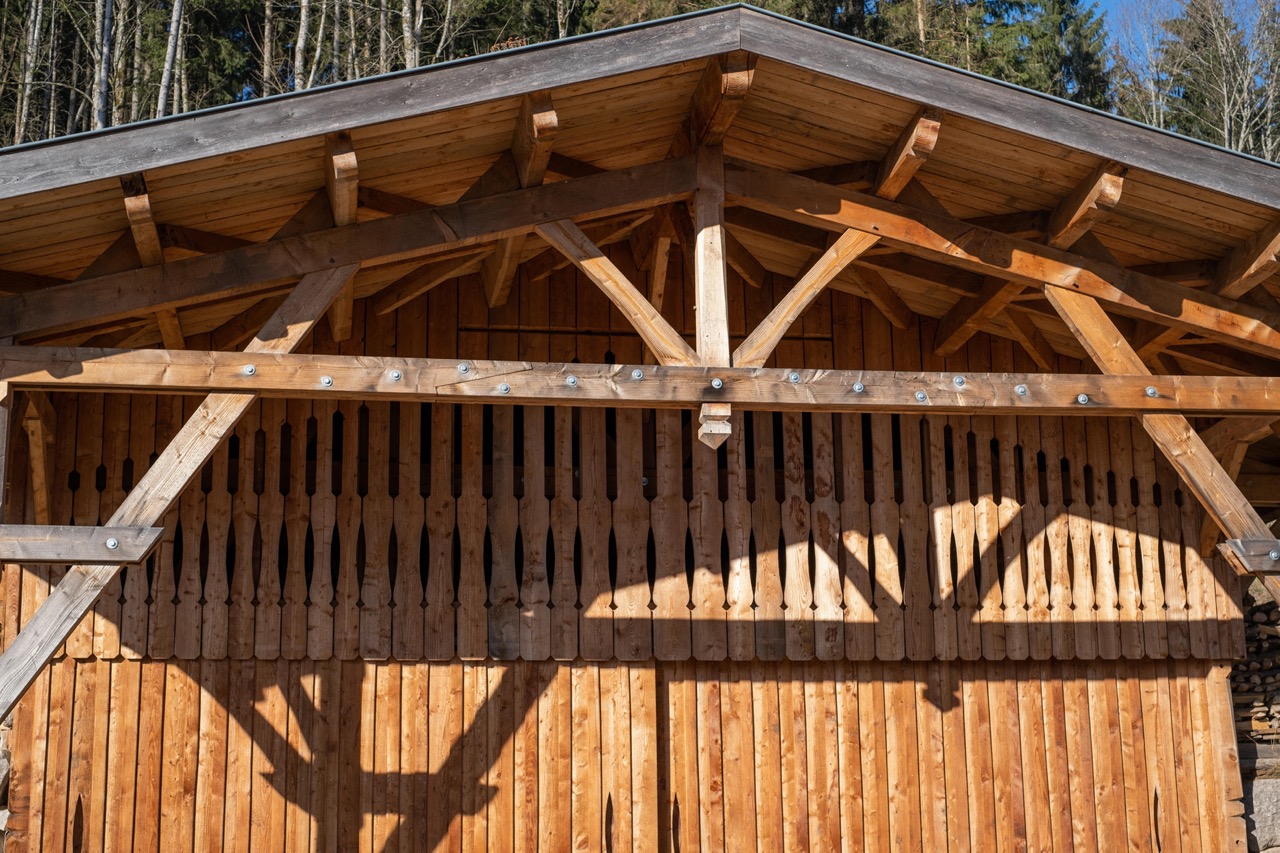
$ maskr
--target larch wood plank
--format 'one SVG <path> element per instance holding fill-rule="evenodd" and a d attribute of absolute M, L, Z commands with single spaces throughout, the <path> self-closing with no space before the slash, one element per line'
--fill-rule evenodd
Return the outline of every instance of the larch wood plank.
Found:
<path fill-rule="evenodd" d="M 315 490 L 311 497 L 310 512 L 314 559 L 320 567 L 332 566 L 337 509 L 334 491 L 334 462 L 333 457 L 335 404 L 317 401 L 314 407 L 316 430 Z M 308 593 L 307 628 L 307 658 L 313 660 L 330 660 L 334 647 L 334 595 L 332 571 L 313 571 Z"/>
<path fill-rule="evenodd" d="M 1077 822 L 1073 804 L 1072 789 L 1076 783 L 1071 776 L 1070 766 L 1072 755 L 1067 742 L 1065 704 L 1062 678 L 1056 677 L 1060 671 L 1055 664 L 1040 662 L 1030 670 L 1039 692 L 1043 710 L 1045 761 L 1048 783 L 1048 806 L 1051 816 L 1052 849 L 1065 851 L 1073 848 L 1074 830 Z"/>
<path fill-rule="evenodd" d="M 1053 640 L 1050 607 L 1050 571 L 1046 563 L 1047 540 L 1048 536 L 1046 507 L 1042 500 L 1042 476 L 1039 471 L 1038 456 L 1043 446 L 1039 420 L 1035 418 L 1019 418 L 1017 422 L 1018 451 L 1021 456 L 1022 492 L 1024 500 L 1019 515 L 1023 530 L 1024 544 L 1021 549 L 1025 555 L 1028 647 L 1030 660 L 1047 660 L 1053 655 Z"/>
<path fill-rule="evenodd" d="M 550 503 L 546 495 L 547 480 L 546 435 L 547 415 L 553 413 L 542 407 L 525 407 L 523 415 L 523 438 L 524 456 L 523 493 L 519 505 L 519 518 L 524 551 L 523 577 L 520 593 L 520 657 L 528 662 L 550 659 L 552 640 L 548 554 L 548 544 L 550 529 Z"/>
<path fill-rule="evenodd" d="M 887 781 L 889 787 L 888 810 L 891 837 L 896 850 L 922 850 L 921 809 L 921 793 L 918 785 L 905 784 L 919 768 L 914 682 L 911 676 L 913 668 L 904 662 L 886 665 L 884 719 L 889 777 Z"/>
<path fill-rule="evenodd" d="M 608 547 L 611 513 L 607 485 L 608 475 L 606 422 L 603 410 L 584 410 L 579 413 L 579 431 L 580 509 L 578 513 L 578 527 L 581 546 L 581 577 L 579 591 L 581 606 L 579 613 L 578 636 L 581 657 L 589 661 L 603 661 L 614 657 L 614 627 L 612 623 L 612 589 L 610 584 Z"/>
<path fill-rule="evenodd" d="M 1135 660 L 1144 656 L 1144 650 L 1139 582 L 1139 566 L 1137 520 L 1132 491 L 1134 468 L 1132 440 L 1128 422 L 1109 424 L 1111 435 L 1111 466 L 1116 481 L 1113 528 L 1116 546 L 1118 575 L 1117 589 L 1119 606 L 1121 653 L 1126 659 Z"/>
<path fill-rule="evenodd" d="M 67 698 L 69 707 L 63 723 L 69 730 L 70 751 L 65 769 L 59 769 L 66 778 L 66 790 L 60 793 L 67 798 L 65 837 L 70 838 L 80 835 L 82 843 L 93 841 L 101 848 L 102 814 L 104 802 L 94 796 L 95 780 L 93 771 L 96 759 L 99 722 L 105 739 L 108 714 L 109 686 L 103 677 L 109 670 L 107 664 L 90 659 L 76 662 L 65 661 L 64 665 L 75 670 L 74 689 Z"/>
<path fill-rule="evenodd" d="M 335 437 L 340 436 L 341 457 L 339 461 L 335 485 L 337 490 L 335 534 L 338 564 L 334 586 L 334 615 L 333 626 L 334 656 L 340 660 L 354 660 L 358 656 L 360 640 L 359 579 L 359 547 L 362 530 L 362 514 L 363 500 L 358 488 L 360 476 L 359 405 L 356 401 L 343 401 L 338 404 L 338 417 L 335 421 Z"/>
<path fill-rule="evenodd" d="M 110 755 L 105 774 L 105 787 L 113 793 L 107 798 L 104 819 L 103 849 L 109 851 L 127 851 L 133 849 L 133 821 L 137 783 L 139 718 L 142 664 L 136 659 L 127 658 L 111 664 L 110 722 L 107 736 L 110 747 Z M 26 777 L 15 760 L 11 790 L 20 787 Z M 11 810 L 16 814 L 22 810 L 11 793 Z M 21 736 L 20 724 L 15 718 L 14 737 Z M 222 820 L 219 816 L 217 831 L 220 839 Z M 29 698 L 20 708 L 24 710 L 31 703 Z"/>
<path fill-rule="evenodd" d="M 833 422 L 830 415 L 814 414 L 811 418 L 811 444 L 813 457 L 814 495 L 811 507 L 811 529 L 814 546 L 814 579 L 813 583 L 815 654 L 819 660 L 840 660 L 845 658 L 844 618 L 839 558 L 842 547 L 839 504 L 837 500 Z"/>
<path fill-rule="evenodd" d="M 258 499 L 255 464 L 258 454 L 257 434 L 259 430 L 260 406 L 253 406 L 237 426 L 236 435 L 239 441 L 239 456 L 237 470 L 238 489 L 232 499 L 231 522 L 235 553 L 228 590 L 229 603 L 227 613 L 227 657 L 234 660 L 243 660 L 253 656 L 255 619 L 253 550 L 257 536 L 257 517 Z M 305 499 L 305 492 L 302 496 L 292 495 L 295 501 Z M 305 622 L 303 641 L 305 649 Z"/>
<path fill-rule="evenodd" d="M 549 507 L 555 553 L 551 586 L 552 611 L 551 616 L 551 656 L 557 660 L 571 660 L 577 657 L 579 645 L 578 628 L 578 591 L 575 578 L 574 542 L 577 526 L 578 505 L 574 491 L 574 482 L 572 412 L 563 406 L 554 410 L 554 496 Z"/>
<path fill-rule="evenodd" d="M 199 662 L 174 661 L 167 665 L 165 674 L 162 773 L 160 781 L 160 850 L 191 850 L 193 843 L 198 740 L 199 692 Z"/>
<path fill-rule="evenodd" d="M 1091 531 L 1091 515 L 1086 493 L 1086 471 L 1089 460 L 1085 438 L 1084 424 L 1080 418 L 1064 418 L 1064 450 L 1070 462 L 1069 477 L 1070 504 L 1066 507 L 1071 564 L 1071 598 L 1073 606 L 1073 630 L 1075 638 L 1074 656 L 1084 660 L 1092 659 L 1097 653 L 1098 635 L 1095 623 L 1095 594 L 1090 553 Z"/>
<path fill-rule="evenodd" d="M 1136 510 L 1136 523 L 1139 555 L 1141 559 L 1140 590 L 1142 614 L 1143 646 L 1148 657 L 1157 659 L 1169 656 L 1169 634 L 1167 623 L 1173 614 L 1167 610 L 1160 561 L 1160 532 L 1159 510 L 1155 503 L 1156 451 L 1148 436 L 1137 430 L 1132 430 L 1133 468 L 1139 498 Z"/>
<path fill-rule="evenodd" d="M 613 505 L 613 533 L 616 545 L 616 580 L 614 586 L 614 656 L 621 661 L 647 661 L 653 654 L 653 636 L 649 609 L 651 601 L 647 565 L 650 508 L 644 494 L 643 430 L 640 410 L 618 410 L 615 414 L 616 484 L 617 496 Z"/>
<path fill-rule="evenodd" d="M 487 506 L 483 491 L 483 409 L 479 406 L 463 406 L 461 410 L 461 430 L 459 435 L 462 463 L 461 494 L 457 501 L 457 528 L 460 546 L 461 565 L 457 591 L 457 655 L 465 660 L 480 660 L 488 654 L 487 635 L 486 591 L 484 573 L 484 543 L 486 535 Z"/>
<path fill-rule="evenodd" d="M 1160 674 L 1161 697 L 1162 705 L 1167 698 L 1170 720 L 1170 733 L 1175 750 L 1173 766 L 1177 782 L 1177 820 L 1179 824 L 1182 848 L 1185 853 L 1195 853 L 1210 849 L 1202 845 L 1201 823 L 1203 816 L 1199 796 L 1194 743 L 1185 670 L 1183 661 L 1165 661 L 1155 664 Z"/>
<path fill-rule="evenodd" d="M 605 849 L 630 852 L 633 848 L 632 819 L 633 806 L 632 773 L 631 767 L 632 751 L 630 720 L 630 682 L 627 663 L 611 662 L 600 667 L 601 790 L 604 813 L 602 833 Z"/>
<path fill-rule="evenodd" d="M 392 583 L 390 567 L 390 547 L 395 506 L 389 490 L 391 417 L 390 405 L 374 403 L 367 406 L 367 494 L 362 503 L 363 532 L 365 541 L 363 579 L 360 591 L 361 604 L 359 654 L 363 659 L 386 660 L 391 654 L 392 630 Z"/>
<path fill-rule="evenodd" d="M 1030 662 L 1018 664 L 1014 670 L 1014 690 L 1020 740 L 1020 757 L 1024 822 L 1021 834 L 1028 849 L 1054 850 L 1054 839 L 1060 832 L 1065 816 L 1063 812 L 1052 810 L 1053 786 L 1058 781 L 1049 777 L 1046 736 L 1046 720 L 1037 658 Z"/>
<path fill-rule="evenodd" d="M 140 708 L 138 727 L 138 754 L 136 770 L 136 795 L 133 819 L 133 845 L 136 850 L 155 851 L 159 849 L 162 778 L 162 763 L 164 752 L 164 708 L 160 702 L 142 702 Z M 141 696 L 164 696 L 167 664 L 157 660 L 146 660 L 141 663 Z"/>
<path fill-rule="evenodd" d="M 486 812 L 486 834 L 485 849 L 506 853 L 513 849 L 515 832 L 514 821 L 514 756 L 513 737 L 515 724 L 513 703 L 515 684 L 512 663 L 488 663 L 477 667 L 478 678 L 487 680 L 487 693 L 483 710 L 477 717 L 477 734 L 484 742 L 480 764 L 484 765 L 483 782 L 489 792 L 483 805 Z"/>
<path fill-rule="evenodd" d="M 284 832 L 284 848 L 289 851 L 309 851 L 314 823 L 310 795 L 312 770 L 317 762 L 310 745 L 314 735 L 316 688 L 315 663 L 294 658 L 281 665 L 286 705 L 291 713 L 288 719 L 284 792 L 286 802 Z"/>
<path fill-rule="evenodd" d="M 958 655 L 958 639 L 956 621 L 956 592 L 951 558 L 953 515 L 950 494 L 955 491 L 948 485 L 947 458 L 947 419 L 940 417 L 929 417 L 923 420 L 925 452 L 928 460 L 924 495 L 927 505 L 929 536 L 929 561 L 933 611 L 932 636 L 935 656 L 941 660 L 954 660 Z M 967 469 L 956 467 L 956 480 L 968 475 Z M 957 566 L 961 572 L 966 571 L 971 564 L 959 559 Z"/>
<path fill-rule="evenodd" d="M 1022 547 L 1019 528 L 1023 507 L 1018 495 L 1016 460 L 1016 419 L 1003 416 L 995 418 L 995 436 L 998 443 L 998 458 L 993 460 L 993 467 L 997 472 L 1000 493 L 997 508 L 1000 544 L 1003 549 L 1003 558 L 1001 590 L 1004 608 L 1005 654 L 1010 660 L 1025 660 L 1029 655 L 1029 639 L 1027 627 L 1026 554 Z M 993 351 L 993 361 L 998 359 L 997 353 Z"/>
<path fill-rule="evenodd" d="M 1112 508 L 1108 498 L 1108 479 L 1111 440 L 1107 425 L 1090 422 L 1085 425 L 1089 466 L 1092 470 L 1091 532 L 1093 541 L 1095 617 L 1097 621 L 1098 643 L 1098 657 L 1107 660 L 1115 660 L 1120 654 L 1119 602 L 1116 577 L 1118 572 L 1114 556 L 1116 530 L 1113 523 Z"/>
<path fill-rule="evenodd" d="M 925 700 L 936 705 L 940 718 L 940 730 L 941 742 L 938 757 L 945 775 L 945 825 L 947 841 L 957 850 L 966 851 L 973 849 L 970 821 L 968 781 L 966 769 L 965 728 L 965 709 L 962 702 L 961 679 L 964 673 L 963 664 L 946 662 L 934 666 L 927 666 L 929 682 Z"/>
<path fill-rule="evenodd" d="M 656 666 L 652 663 L 629 666 L 631 713 L 629 722 L 631 737 L 631 781 L 633 796 L 632 831 L 635 850 L 648 851 L 659 849 L 659 811 L 661 804 L 659 797 L 659 785 L 660 763 L 658 745 L 658 699 Z M 746 696 L 739 698 L 751 707 L 750 682 L 743 682 Z M 748 785 L 753 777 L 747 772 Z M 754 818 L 754 808 L 749 811 Z"/>
<path fill-rule="evenodd" d="M 1070 524 L 1064 493 L 1063 466 L 1072 464 L 1064 450 L 1063 421 L 1057 418 L 1040 418 L 1041 445 L 1045 458 L 1044 484 L 1047 501 L 1044 506 L 1044 526 L 1049 564 L 1049 591 L 1048 600 L 1051 631 L 1052 655 L 1055 659 L 1065 660 L 1075 657 L 1076 640 L 1073 622 L 1075 618 L 1072 605 L 1070 562 Z"/>
<path fill-rule="evenodd" d="M 810 805 L 810 787 L 808 779 L 808 734 L 805 715 L 805 682 L 803 670 L 808 664 L 788 660 L 777 665 L 779 700 L 779 730 L 784 850 L 807 850 L 811 848 Z"/>
<path fill-rule="evenodd" d="M 993 766 L 992 745 L 992 721 L 984 663 L 975 663 L 969 671 L 971 677 L 961 682 L 966 738 L 969 747 L 965 756 L 965 762 L 969 799 L 969 820 L 973 850 L 997 850 L 997 813 L 994 786 L 996 770 Z"/>
<path fill-rule="evenodd" d="M 464 728 L 463 663 L 433 663 L 429 666 L 428 753 L 430 770 L 427 791 L 427 834 L 424 847 L 431 850 L 461 850 L 462 819 Z"/>
<path fill-rule="evenodd" d="M 864 835 L 863 850 L 885 853 L 891 849 L 892 835 L 889 786 L 890 780 L 887 755 L 884 676 L 891 664 L 860 662 L 855 664 L 858 686 L 859 729 L 861 736 L 861 776 L 863 781 Z"/>
<path fill-rule="evenodd" d="M 374 727 L 373 736 L 371 814 L 372 851 L 388 850 L 402 819 L 397 778 L 401 773 L 400 762 L 405 735 L 401 731 L 401 665 L 394 662 L 373 664 L 376 696 L 373 721 Z"/>
<path fill-rule="evenodd" d="M 309 422 L 313 406 L 307 401 L 291 401 L 287 409 L 287 419 L 290 441 L 287 462 L 289 475 L 283 513 L 284 539 L 288 557 L 285 567 L 280 609 L 280 653 L 285 660 L 301 660 L 307 656 L 308 638 L 306 555 L 310 503 L 307 491 Z M 255 513 L 260 503 L 253 494 L 255 453 L 242 445 L 242 470 L 237 498 L 246 491 L 245 505 Z M 252 545 L 252 530 L 248 530 L 246 545 Z"/>
<path fill-rule="evenodd" d="M 916 663 L 905 671 L 914 696 L 914 709 L 917 744 L 920 814 L 920 833 L 921 849 L 941 849 L 949 845 L 948 821 L 949 807 L 941 709 L 937 706 L 944 700 L 933 692 L 928 670 L 938 667 Z"/>
<path fill-rule="evenodd" d="M 805 665 L 804 684 L 804 713 L 810 798 L 810 839 L 815 848 L 837 850 L 841 847 L 840 783 L 839 768 L 837 687 L 834 664 L 828 661 L 816 661 Z"/>
<path fill-rule="evenodd" d="M 723 530 L 723 505 L 719 497 L 717 451 L 702 442 L 692 444 L 692 498 L 689 503 L 689 528 L 693 543 L 693 573 L 691 589 L 692 656 L 701 661 L 724 660 L 727 654 L 727 633 L 722 558 L 720 546 Z"/>
<path fill-rule="evenodd" d="M 211 488 L 205 495 L 205 523 L 208 534 L 201 620 L 201 657 L 207 660 L 224 660 L 228 653 L 228 616 L 229 580 L 227 570 L 227 543 L 232 531 L 232 497 L 229 490 L 229 442 L 223 442 L 210 459 Z"/>
<path fill-rule="evenodd" d="M 572 754 L 571 750 L 572 716 L 570 667 L 553 662 L 538 665 L 539 680 L 543 688 L 538 701 L 538 749 L 542 764 L 550 771 L 538 781 L 538 831 L 543 847 L 548 850 L 569 849 L 572 830 L 571 807 Z"/>
<path fill-rule="evenodd" d="M 756 628 L 753 607 L 751 552 L 751 505 L 748 498 L 747 441 L 743 413 L 734 411 L 732 419 L 733 430 L 726 444 L 726 470 L 725 529 L 729 561 L 726 589 L 727 649 L 729 660 L 746 661 L 755 658 Z"/>
<path fill-rule="evenodd" d="M 232 658 L 228 663 L 227 734 L 225 744 L 225 804 L 223 818 L 223 844 L 228 849 L 246 849 L 250 846 L 253 736 L 253 703 L 256 686 L 256 660 Z M 145 748 L 144 732 L 139 730 L 139 752 Z M 152 662 L 142 663 L 144 675 Z M 143 714 L 147 707 L 144 702 Z"/>
<path fill-rule="evenodd" d="M 96 470 L 101 459 L 104 398 L 99 394 L 78 394 L 77 399 L 77 415 L 75 439 L 75 471 L 83 485 L 73 493 L 70 503 L 71 516 L 75 524 L 83 526 L 96 526 L 100 520 L 100 493 L 96 485 Z M 85 659 L 93 655 L 94 625 L 95 617 L 90 613 L 78 620 L 74 630 L 67 638 L 65 645 L 66 655 L 76 659 Z"/>
<path fill-rule="evenodd" d="M 549 758 L 540 748 L 538 698 L 543 686 L 540 682 L 541 676 L 536 662 L 520 662 L 512 665 L 511 671 L 514 678 L 512 709 L 514 734 L 512 739 L 513 787 L 513 812 L 511 820 L 513 829 L 513 849 L 519 853 L 532 853 L 538 849 L 539 805 L 540 792 L 539 773 L 540 761 Z"/>
<path fill-rule="evenodd" d="M 597 850 L 604 849 L 603 822 L 600 710 L 600 691 L 599 668 L 589 666 L 574 666 L 571 671 L 572 693 L 572 813 L 573 849 Z"/>
<path fill-rule="evenodd" d="M 490 548 L 489 552 L 488 635 L 489 655 L 498 660 L 513 660 L 520 655 L 519 592 L 516 575 L 516 544 L 518 525 L 518 504 L 515 489 L 514 460 L 515 456 L 514 411 L 511 406 L 495 406 L 492 410 L 492 495 L 487 503 Z"/>
<path fill-rule="evenodd" d="M 1127 846 L 1126 809 L 1121 750 L 1119 716 L 1113 673 L 1115 669 L 1113 665 L 1092 661 L 1085 668 L 1088 685 L 1088 699 L 1093 755 L 1095 810 L 1098 822 L 1098 840 L 1100 849 Z"/>
<path fill-rule="evenodd" d="M 202 661 L 200 668 L 198 739 L 199 745 L 195 770 L 195 812 L 193 830 L 195 850 L 222 850 L 225 812 L 228 713 L 224 703 L 229 691 L 230 664 L 224 659 L 217 661 Z"/>
<path fill-rule="evenodd" d="M 900 529 L 903 545 L 900 559 L 907 569 L 904 587 L 906 657 L 912 660 L 934 659 L 936 652 L 933 631 L 933 613 L 931 607 L 934 596 L 929 569 L 928 524 L 929 513 L 925 500 L 925 473 L 922 460 L 926 451 L 922 444 L 924 420 L 917 416 L 899 415 L 899 439 L 902 450 L 901 457 L 902 502 L 900 506 Z"/>
<path fill-rule="evenodd" d="M 1004 664 L 998 669 L 988 662 L 985 667 L 988 678 L 986 686 L 989 697 L 992 753 L 995 815 L 995 850 L 1018 850 L 1027 833 L 1027 819 L 1024 796 L 1024 769 L 1020 747 L 1021 740 L 1017 690 L 1014 675 L 1016 664 Z"/>
<path fill-rule="evenodd" d="M 755 613 L 755 651 L 760 660 L 785 660 L 787 653 L 783 582 L 782 578 L 783 550 L 781 543 L 781 497 L 778 492 L 777 473 L 779 461 L 775 453 L 774 434 L 781 424 L 774 412 L 752 412 L 755 492 L 752 504 L 752 525 L 756 546 Z"/>
<path fill-rule="evenodd" d="M 815 652 L 814 602 L 809 549 L 811 527 L 810 506 L 806 498 L 805 440 L 802 416 L 798 413 L 785 413 L 782 418 L 782 459 L 784 490 L 781 526 L 786 545 L 783 562 L 785 569 L 783 584 L 787 660 L 795 661 L 811 660 Z"/>
<path fill-rule="evenodd" d="M 752 751 L 755 808 L 754 827 L 755 838 L 759 849 L 782 850 L 784 820 L 782 803 L 783 797 L 781 782 L 781 748 L 777 734 L 780 730 L 778 682 L 772 675 L 774 668 L 757 660 L 750 664 L 754 747 Z"/>

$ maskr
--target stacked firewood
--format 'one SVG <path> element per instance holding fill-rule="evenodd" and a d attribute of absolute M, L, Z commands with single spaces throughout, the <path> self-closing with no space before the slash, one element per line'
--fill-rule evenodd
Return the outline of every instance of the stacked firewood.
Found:
<path fill-rule="evenodd" d="M 1232 681 L 1237 735 L 1242 740 L 1271 743 L 1280 742 L 1280 608 L 1274 602 L 1260 596 L 1262 600 L 1250 605 L 1246 596 L 1245 625 L 1247 659 L 1233 666 Z"/>

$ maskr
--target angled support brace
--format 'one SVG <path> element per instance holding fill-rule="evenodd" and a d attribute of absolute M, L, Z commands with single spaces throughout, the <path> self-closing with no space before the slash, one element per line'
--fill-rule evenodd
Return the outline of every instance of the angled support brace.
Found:
<path fill-rule="evenodd" d="M 1273 538 L 1271 531 L 1184 416 L 1176 414 L 1154 414 L 1141 417 L 1142 425 L 1216 523 L 1230 539 L 1260 540 Z M 1133 375 L 1150 374 L 1144 363 L 1094 298 L 1063 288 L 1046 285 L 1044 294 L 1103 373 Z M 1262 581 L 1273 598 L 1280 601 L 1280 575 L 1260 575 Z"/>
<path fill-rule="evenodd" d="M 1229 562 L 1241 572 L 1262 577 L 1280 575 L 1280 539 L 1256 539 L 1250 540 L 1230 539 L 1219 545 L 1219 550 Z"/>
<path fill-rule="evenodd" d="M 157 523 L 257 397 L 251 393 L 221 393 L 208 396 L 123 501 L 107 523 L 109 527 L 149 527 Z M 0 718 L 7 717 L 31 682 L 84 615 L 89 612 L 101 592 L 121 568 L 121 563 L 102 565 L 74 564 L 0 658 Z M 356 272 L 356 264 L 306 275 L 249 345 L 245 353 L 289 353 L 296 349 Z"/>
<path fill-rule="evenodd" d="M 58 525 L 11 525 L 0 525 L 0 562 L 108 565 L 137 563 L 144 560 L 157 543 L 164 531 L 164 527 L 82 527 Z"/>

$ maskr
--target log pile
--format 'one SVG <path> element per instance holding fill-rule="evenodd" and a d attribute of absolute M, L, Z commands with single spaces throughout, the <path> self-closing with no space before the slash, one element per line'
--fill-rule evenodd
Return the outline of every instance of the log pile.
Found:
<path fill-rule="evenodd" d="M 1234 665 L 1231 679 L 1238 739 L 1267 743 L 1280 743 L 1280 609 L 1275 602 L 1265 599 L 1246 607 L 1245 615 L 1246 659 Z"/>

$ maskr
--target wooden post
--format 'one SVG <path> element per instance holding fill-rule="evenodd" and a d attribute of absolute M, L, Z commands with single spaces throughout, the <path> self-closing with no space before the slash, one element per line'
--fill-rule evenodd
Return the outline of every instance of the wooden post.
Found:
<path fill-rule="evenodd" d="M 107 526 L 149 526 L 157 524 L 185 487 L 256 398 L 255 394 L 210 394 L 110 518 Z M 122 567 L 118 564 L 102 566 L 73 566 L 0 659 L 0 719 L 8 715 L 47 661 L 95 601 L 102 590 Z M 296 348 L 358 269 L 350 265 L 305 276 L 248 347 L 245 354 L 290 352 Z"/>
<path fill-rule="evenodd" d="M 698 189 L 695 194 L 695 275 L 696 335 L 698 356 L 704 366 L 729 366 L 731 357 L 729 344 L 724 231 L 724 182 L 722 149 L 718 146 L 701 146 L 697 154 Z M 731 430 L 729 419 L 731 412 L 728 404 L 702 404 L 699 417 L 699 440 L 716 449 L 726 440 Z"/>

